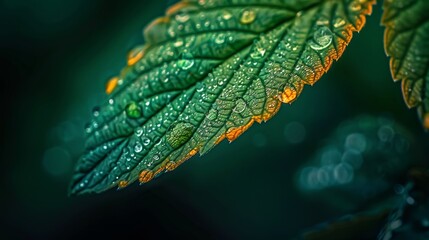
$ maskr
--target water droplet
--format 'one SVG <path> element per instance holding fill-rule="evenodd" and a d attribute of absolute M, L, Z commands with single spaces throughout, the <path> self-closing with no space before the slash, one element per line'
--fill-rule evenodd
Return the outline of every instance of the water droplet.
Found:
<path fill-rule="evenodd" d="M 176 33 L 175 32 L 175 28 L 174 30 L 173 26 L 170 26 L 167 31 L 170 37 L 175 37 Z"/>
<path fill-rule="evenodd" d="M 225 10 L 225 11 L 222 12 L 222 17 L 224 20 L 228 20 L 232 18 L 232 16 L 231 12 Z"/>
<path fill-rule="evenodd" d="M 195 128 L 192 124 L 185 122 L 178 122 L 173 125 L 170 128 L 166 134 L 166 140 L 169 145 L 173 148 L 175 149 L 181 146 L 187 142 L 192 136 Z"/>
<path fill-rule="evenodd" d="M 243 24 L 249 24 L 253 22 L 256 18 L 256 13 L 252 10 L 244 10 L 241 15 L 240 22 Z"/>
<path fill-rule="evenodd" d="M 356 2 L 357 1 L 354 1 L 350 2 L 350 3 L 348 7 L 350 11 L 357 11 L 361 10 L 362 7 L 361 7 L 360 3 Z"/>
<path fill-rule="evenodd" d="M 250 54 L 251 58 L 256 59 L 254 60 L 259 59 L 260 59 L 265 55 L 266 51 L 265 49 L 261 48 L 257 47 L 259 48 L 254 49 L 257 51 L 255 51 Z"/>
<path fill-rule="evenodd" d="M 224 85 L 227 81 L 227 79 L 219 79 L 217 83 L 218 83 L 219 87 L 220 86 Z"/>
<path fill-rule="evenodd" d="M 221 33 L 217 35 L 214 41 L 215 41 L 216 44 L 223 44 L 225 42 L 226 38 L 225 34 Z"/>
<path fill-rule="evenodd" d="M 173 45 L 176 47 L 181 47 L 184 43 L 182 39 L 178 39 L 176 42 L 175 41 Z"/>
<path fill-rule="evenodd" d="M 343 18 L 339 17 L 336 17 L 334 21 L 333 27 L 334 26 L 336 28 L 338 28 L 343 26 L 347 23 L 346 22 Z"/>
<path fill-rule="evenodd" d="M 158 154 L 156 154 L 153 156 L 153 160 L 156 161 L 160 160 L 160 155 Z M 152 163 L 153 165 L 153 162 Z"/>
<path fill-rule="evenodd" d="M 321 50 L 327 48 L 332 42 L 333 35 L 331 31 L 328 27 L 324 26 L 321 27 L 315 31 L 312 41 L 309 42 L 310 47 L 315 50 Z"/>
<path fill-rule="evenodd" d="M 90 126 L 93 126 L 89 123 L 87 123 L 84 128 L 85 128 L 85 132 L 88 134 L 90 134 L 92 131 L 92 127 Z"/>
<path fill-rule="evenodd" d="M 98 117 L 100 114 L 100 107 L 97 106 L 93 108 L 92 112 L 94 117 Z"/>
<path fill-rule="evenodd" d="M 136 142 L 134 149 L 134 150 L 136 153 L 140 153 L 143 149 L 143 147 L 141 143 L 140 142 Z"/>
<path fill-rule="evenodd" d="M 142 140 L 144 146 L 148 146 L 150 144 L 151 140 L 149 138 L 145 137 L 143 137 Z"/>
<path fill-rule="evenodd" d="M 137 128 L 135 132 L 136 136 L 138 137 L 142 136 L 143 132 L 143 129 L 141 128 Z"/>
<path fill-rule="evenodd" d="M 180 59 L 177 63 L 178 66 L 183 70 L 187 70 L 191 68 L 194 64 L 193 56 L 192 55 L 188 53 L 189 54 L 184 54 L 182 59 Z"/>
<path fill-rule="evenodd" d="M 188 21 L 190 18 L 190 16 L 188 14 L 184 13 L 180 13 L 175 16 L 176 21 L 183 23 Z"/>
<path fill-rule="evenodd" d="M 128 117 L 133 118 L 140 118 L 142 115 L 141 109 L 137 103 L 133 102 L 131 102 L 126 106 L 126 110 L 125 110 Z"/>
<path fill-rule="evenodd" d="M 246 108 L 246 104 L 244 100 L 240 98 L 235 102 L 235 106 L 233 110 L 236 113 L 242 113 Z"/>
<path fill-rule="evenodd" d="M 196 91 L 199 92 L 203 92 L 205 87 L 205 84 L 200 82 L 199 81 L 196 85 Z"/>

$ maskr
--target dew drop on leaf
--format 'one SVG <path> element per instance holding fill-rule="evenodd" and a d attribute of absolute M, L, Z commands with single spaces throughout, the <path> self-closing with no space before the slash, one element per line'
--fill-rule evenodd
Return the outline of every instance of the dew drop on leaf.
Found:
<path fill-rule="evenodd" d="M 175 28 L 174 30 L 173 26 L 170 26 L 167 31 L 170 37 L 175 37 L 176 33 L 175 32 Z"/>
<path fill-rule="evenodd" d="M 332 42 L 333 35 L 331 31 L 328 27 L 324 26 L 321 26 L 320 28 L 315 31 L 312 41 L 309 42 L 310 47 L 315 50 L 321 50 L 327 48 Z"/>
<path fill-rule="evenodd" d="M 97 106 L 93 108 L 92 112 L 94 117 L 98 117 L 100 114 L 100 107 Z"/>
<path fill-rule="evenodd" d="M 250 54 L 251 58 L 256 59 L 254 60 L 258 59 L 261 59 L 265 54 L 266 50 L 262 48 L 256 48 L 255 51 Z"/>
<path fill-rule="evenodd" d="M 175 149 L 186 143 L 192 136 L 193 135 L 194 127 L 192 124 L 185 122 L 179 122 L 175 124 L 174 124 L 166 134 L 166 140 L 169 145 L 173 148 Z"/>
<path fill-rule="evenodd" d="M 181 47 L 183 44 L 184 43 L 182 39 L 178 39 L 175 43 L 174 41 L 174 46 L 177 47 Z"/>
<path fill-rule="evenodd" d="M 132 102 L 126 106 L 126 113 L 128 117 L 133 118 L 140 118 L 142 115 L 141 109 L 136 102 Z"/>
<path fill-rule="evenodd" d="M 242 113 L 246 108 L 246 104 L 244 100 L 240 98 L 241 99 L 238 99 L 235 103 L 236 106 L 234 107 L 233 111 L 236 113 Z"/>
<path fill-rule="evenodd" d="M 242 13 L 240 20 L 241 23 L 244 24 L 249 24 L 253 22 L 256 18 L 256 13 L 252 10 L 244 10 Z"/>
<path fill-rule="evenodd" d="M 188 54 L 184 54 L 182 59 L 179 60 L 177 64 L 182 70 L 187 70 L 191 68 L 194 64 L 194 60 L 192 60 L 193 56 L 191 54 L 187 53 Z"/>
<path fill-rule="evenodd" d="M 187 22 L 190 18 L 190 16 L 189 15 L 184 13 L 179 13 L 181 14 L 177 14 L 175 17 L 175 19 L 179 22 L 183 23 Z"/>
<path fill-rule="evenodd" d="M 196 91 L 199 92 L 203 92 L 205 87 L 204 83 L 198 82 L 196 86 Z"/>
<path fill-rule="evenodd" d="M 145 137 L 142 139 L 142 141 L 144 146 L 148 146 L 150 144 L 151 140 L 149 138 Z"/>
<path fill-rule="evenodd" d="M 221 33 L 222 34 L 217 35 L 214 41 L 215 41 L 216 44 L 222 44 L 224 43 L 226 38 L 225 34 Z"/>
<path fill-rule="evenodd" d="M 91 124 L 89 123 L 87 123 L 84 128 L 85 128 L 85 132 L 88 134 L 90 134 L 92 131 Z"/>
<path fill-rule="evenodd" d="M 228 20 L 232 18 L 232 16 L 231 12 L 225 10 L 225 11 L 222 12 L 222 17 L 224 20 Z"/>
<path fill-rule="evenodd" d="M 140 153 L 143 149 L 143 147 L 141 143 L 140 142 L 136 142 L 134 149 L 134 150 L 136 153 Z"/>
<path fill-rule="evenodd" d="M 135 132 L 137 137 L 138 137 L 142 136 L 143 132 L 143 129 L 141 128 L 137 128 Z"/>

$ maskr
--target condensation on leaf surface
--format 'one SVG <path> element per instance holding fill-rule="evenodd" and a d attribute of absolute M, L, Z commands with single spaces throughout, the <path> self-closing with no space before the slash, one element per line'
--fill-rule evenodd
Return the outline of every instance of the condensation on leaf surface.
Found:
<path fill-rule="evenodd" d="M 100 106 L 97 116 L 92 119 L 86 129 L 86 152 L 78 162 L 70 190 L 71 194 L 77 194 L 103 191 L 113 187 L 124 187 L 137 180 L 144 184 L 164 172 L 172 170 L 197 153 L 204 154 L 225 138 L 232 142 L 255 122 L 260 123 L 266 121 L 277 113 L 282 103 L 291 103 L 298 97 L 305 85 L 313 85 L 330 67 L 333 61 L 339 58 L 352 37 L 352 33 L 361 29 L 365 22 L 365 16 L 371 13 L 373 0 L 209 0 L 203 1 L 190 0 L 177 3 L 167 10 L 166 16 L 155 20 L 144 30 L 145 44 L 130 51 L 127 65 L 118 77 L 116 82 L 112 82 L 106 90 L 110 95 L 105 104 Z"/>
<path fill-rule="evenodd" d="M 383 25 L 386 25 L 385 36 L 385 51 L 390 58 L 390 66 L 393 78 L 401 82 L 404 99 L 408 107 L 417 107 L 424 128 L 429 131 L 429 1 L 425 0 L 396 0 L 394 1 L 384 1 Z"/>

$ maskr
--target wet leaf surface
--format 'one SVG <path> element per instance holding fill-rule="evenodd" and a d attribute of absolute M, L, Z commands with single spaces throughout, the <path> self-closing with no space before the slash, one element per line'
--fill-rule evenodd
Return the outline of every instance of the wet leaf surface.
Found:
<path fill-rule="evenodd" d="M 396 0 L 394 1 L 384 1 L 384 11 L 382 23 L 386 26 L 385 35 L 385 48 L 387 55 L 391 57 L 390 62 L 390 67 L 394 80 L 401 81 L 404 99 L 408 107 L 417 107 L 424 128 L 429 131 L 429 13 L 429 1 L 423 0 Z"/>
<path fill-rule="evenodd" d="M 281 103 L 292 103 L 299 95 L 306 84 L 313 85 L 341 55 L 352 37 L 352 33 L 361 29 L 365 22 L 365 16 L 371 13 L 373 1 L 354 0 L 350 1 L 298 0 L 293 1 L 255 0 L 203 0 L 179 2 L 168 10 L 165 17 L 160 18 L 151 23 L 144 31 L 146 43 L 129 52 L 128 65 L 118 76 L 107 83 L 106 92 L 110 95 L 106 103 L 94 109 L 92 121 L 87 125 L 86 152 L 78 162 L 70 190 L 71 194 L 101 192 L 113 187 L 122 188 L 137 180 L 143 184 L 164 172 L 170 171 L 197 153 L 204 154 L 225 138 L 232 142 L 255 122 L 260 123 L 268 120 L 279 110 Z"/>

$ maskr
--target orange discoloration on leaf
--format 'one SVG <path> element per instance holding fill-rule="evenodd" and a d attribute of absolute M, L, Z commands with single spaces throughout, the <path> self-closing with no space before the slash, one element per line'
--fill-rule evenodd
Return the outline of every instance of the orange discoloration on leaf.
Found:
<path fill-rule="evenodd" d="M 118 77 L 114 77 L 112 78 L 107 82 L 105 91 L 106 91 L 107 94 L 111 94 L 117 86 L 118 84 L 119 79 Z"/>
<path fill-rule="evenodd" d="M 128 186 L 129 182 L 125 180 L 123 180 L 119 182 L 118 185 L 119 188 L 126 188 L 124 187 Z"/>
<path fill-rule="evenodd" d="M 133 65 L 141 59 L 142 59 L 144 55 L 147 48 L 147 44 L 145 47 L 141 47 L 137 48 L 134 49 L 129 52 L 127 62 L 129 66 Z"/>
<path fill-rule="evenodd" d="M 193 149 L 183 158 L 176 162 L 176 166 L 177 165 L 176 167 L 181 164 L 186 161 L 197 153 L 198 153 L 199 149 L 200 148 L 195 148 Z"/>
<path fill-rule="evenodd" d="M 225 139 L 225 134 L 222 134 L 222 135 L 218 137 L 219 138 L 215 141 L 215 145 L 219 144 L 219 143 Z"/>
<path fill-rule="evenodd" d="M 152 180 L 154 176 L 154 175 L 153 171 L 149 170 L 145 170 L 141 172 L 139 176 L 139 182 L 142 183 L 146 183 Z"/>
<path fill-rule="evenodd" d="M 267 121 L 268 120 L 278 112 L 281 106 L 281 102 L 277 99 L 273 98 L 272 99 L 268 99 L 266 105 L 266 112 L 268 113 L 265 113 L 262 115 L 262 119 L 263 121 Z"/>
<path fill-rule="evenodd" d="M 254 121 L 254 119 L 251 119 L 246 125 L 238 127 L 230 128 L 227 132 L 226 134 L 226 138 L 231 142 L 235 140 L 237 138 L 248 129 L 253 125 Z"/>
<path fill-rule="evenodd" d="M 284 91 L 279 96 L 279 100 L 283 102 L 284 103 L 291 103 L 296 99 L 298 94 L 296 90 L 291 88 L 292 87 L 286 87 Z"/>
<path fill-rule="evenodd" d="M 169 23 L 170 22 L 170 18 L 165 16 L 164 17 L 160 17 L 151 22 L 146 28 L 145 31 L 148 31 L 155 26 L 159 24 Z"/>
<path fill-rule="evenodd" d="M 165 165 L 164 162 L 162 166 L 161 166 L 155 171 L 154 176 L 156 176 L 160 174 L 165 171 Z"/>
<path fill-rule="evenodd" d="M 172 15 L 189 6 L 190 6 L 190 3 L 185 1 L 181 1 L 183 2 L 179 2 L 173 5 L 167 9 L 166 14 L 168 15 Z"/>
<path fill-rule="evenodd" d="M 165 166 L 166 171 L 171 171 L 175 170 L 178 166 L 175 162 L 171 161 L 168 161 Z"/>

